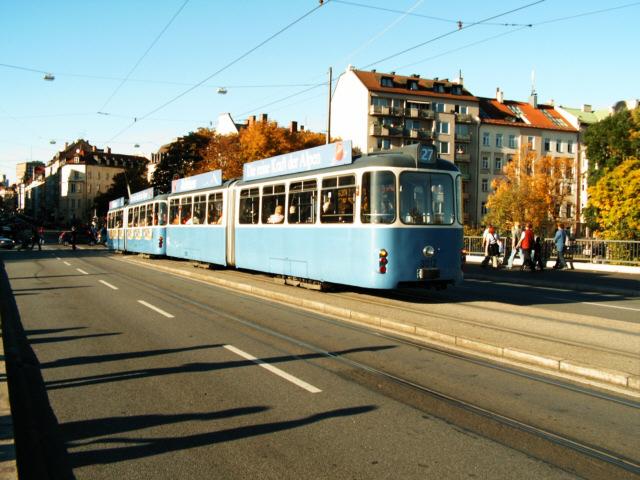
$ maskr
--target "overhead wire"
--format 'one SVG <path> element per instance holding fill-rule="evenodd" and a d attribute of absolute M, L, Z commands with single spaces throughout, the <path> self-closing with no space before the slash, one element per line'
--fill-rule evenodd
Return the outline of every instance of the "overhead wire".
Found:
<path fill-rule="evenodd" d="M 168 22 L 154 39 L 146 50 L 129 71 L 125 77 L 109 96 L 98 110 L 102 112 L 105 108 L 126 82 L 132 74 L 155 45 L 186 6 L 190 0 L 185 0 Z"/>
<path fill-rule="evenodd" d="M 333 0 L 326 0 L 305 13 L 250 49 L 222 67 L 201 81 L 145 114 L 137 118 L 137 121 L 146 119 L 146 118 L 176 101 L 189 93 L 215 76 L 231 67 L 255 51 L 283 33 L 301 21 L 317 11 L 320 8 Z M 133 126 L 137 122 L 133 122 L 114 135 L 109 141 L 113 140 Z"/>

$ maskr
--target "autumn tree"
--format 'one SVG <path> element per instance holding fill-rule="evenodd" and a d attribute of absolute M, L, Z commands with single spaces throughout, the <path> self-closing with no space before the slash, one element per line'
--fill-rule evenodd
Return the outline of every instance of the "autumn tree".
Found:
<path fill-rule="evenodd" d="M 592 220 L 596 223 L 597 230 L 601 231 L 604 238 L 626 240 L 640 240 L 640 202 L 637 198 L 640 194 L 640 159 L 636 157 L 629 157 L 616 167 L 612 169 L 608 169 L 594 186 L 589 187 L 588 191 L 590 207 L 597 213 Z"/>
<path fill-rule="evenodd" d="M 640 107 L 630 111 L 625 109 L 589 126 L 583 139 L 587 149 L 587 156 L 589 160 L 588 182 L 592 187 L 609 170 L 613 169 L 632 156 L 640 159 Z"/>
<path fill-rule="evenodd" d="M 152 183 L 160 192 L 170 192 L 172 180 L 190 175 L 197 170 L 204 157 L 204 154 L 209 143 L 209 137 L 201 130 L 195 132 L 191 132 L 187 135 L 179 138 L 174 142 L 169 145 L 167 151 L 154 171 Z"/>
<path fill-rule="evenodd" d="M 552 231 L 556 213 L 563 201 L 565 192 L 563 188 L 567 178 L 571 175 L 571 159 L 550 156 L 538 157 L 535 152 L 529 150 L 525 147 L 506 164 L 503 169 L 503 176 L 497 178 L 492 182 L 493 192 L 489 197 L 487 203 L 488 212 L 484 219 L 485 222 L 500 226 L 504 229 L 512 225 L 514 221 L 530 222 L 538 229 Z"/>

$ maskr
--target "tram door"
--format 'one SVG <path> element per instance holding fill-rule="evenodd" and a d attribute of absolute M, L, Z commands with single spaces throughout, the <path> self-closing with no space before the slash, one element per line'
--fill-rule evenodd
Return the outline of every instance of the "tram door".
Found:
<path fill-rule="evenodd" d="M 235 223 L 236 189 L 231 185 L 226 190 L 226 198 L 224 204 L 225 211 L 224 215 L 226 227 L 226 262 L 228 266 L 235 266 Z"/>

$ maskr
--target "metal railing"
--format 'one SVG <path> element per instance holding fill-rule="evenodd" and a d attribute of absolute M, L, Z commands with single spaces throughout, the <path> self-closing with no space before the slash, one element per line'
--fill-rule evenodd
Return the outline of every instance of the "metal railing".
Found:
<path fill-rule="evenodd" d="M 628 265 L 640 266 L 640 241 L 588 239 L 576 239 L 571 241 L 564 254 L 566 260 L 570 261 L 607 264 Z M 484 255 L 481 236 L 464 236 L 464 247 L 470 255 Z M 543 248 L 546 258 L 553 258 L 557 254 L 553 238 L 545 238 Z M 509 236 L 500 238 L 505 243 L 504 255 L 510 255 L 511 249 L 511 240 Z"/>

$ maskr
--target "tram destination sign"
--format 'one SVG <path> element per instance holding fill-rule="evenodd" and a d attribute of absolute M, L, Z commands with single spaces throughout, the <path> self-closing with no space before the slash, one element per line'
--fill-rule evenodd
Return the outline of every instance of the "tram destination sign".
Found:
<path fill-rule="evenodd" d="M 153 199 L 154 195 L 154 189 L 155 188 L 151 187 L 144 190 L 134 193 L 129 196 L 129 203 L 131 204 L 149 200 Z"/>
<path fill-rule="evenodd" d="M 177 179 L 172 181 L 172 193 L 178 193 L 202 189 L 206 188 L 215 187 L 222 185 L 222 171 L 220 169 L 188 177 Z"/>
<path fill-rule="evenodd" d="M 109 205 L 109 210 L 112 210 L 123 207 L 125 203 L 125 197 L 121 197 L 116 199 L 109 202 L 108 207 Z"/>
<path fill-rule="evenodd" d="M 297 173 L 343 165 L 351 164 L 353 160 L 352 157 L 352 142 L 349 140 L 294 152 L 244 164 L 243 169 L 243 181 L 255 180 L 290 174 Z"/>

